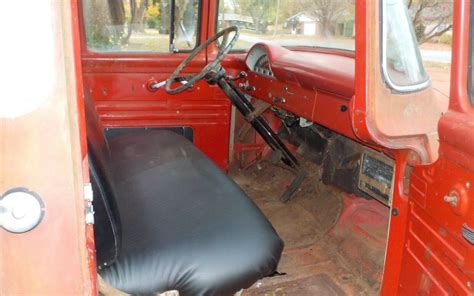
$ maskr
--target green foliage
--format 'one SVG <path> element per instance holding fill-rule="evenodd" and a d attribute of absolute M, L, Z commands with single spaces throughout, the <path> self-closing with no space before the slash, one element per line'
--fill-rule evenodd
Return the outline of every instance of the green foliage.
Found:
<path fill-rule="evenodd" d="M 154 17 L 149 17 L 151 18 L 147 18 L 147 27 L 151 29 L 158 29 L 160 26 L 160 20 Z"/>
<path fill-rule="evenodd" d="M 452 34 L 448 33 L 446 33 L 441 36 L 440 35 L 439 42 L 441 43 L 449 45 L 452 45 Z"/>
<path fill-rule="evenodd" d="M 154 29 L 158 29 L 160 27 L 161 23 L 159 6 L 157 4 L 153 4 L 149 6 L 146 11 L 146 21 L 148 28 Z"/>
<path fill-rule="evenodd" d="M 91 32 L 91 33 L 87 35 L 87 43 L 89 47 L 96 49 L 101 49 L 105 48 L 108 43 L 109 45 L 109 40 L 108 36 L 105 35 L 98 32 Z"/>
<path fill-rule="evenodd" d="M 414 29 L 417 40 L 422 40 L 425 35 L 426 26 L 422 23 L 417 23 L 419 24 L 416 24 Z"/>
<path fill-rule="evenodd" d="M 274 21 L 275 15 L 275 0 L 233 0 L 232 3 L 235 13 L 243 15 L 252 17 L 252 18 L 256 32 L 261 33 L 266 32 L 268 24 Z"/>
<path fill-rule="evenodd" d="M 157 4 L 152 4 L 147 8 L 146 13 L 147 18 L 154 17 L 158 18 L 160 15 L 160 13 L 159 8 Z"/>
<path fill-rule="evenodd" d="M 123 39 L 125 35 L 122 28 L 108 28 L 101 23 L 86 27 L 86 33 L 87 43 L 89 47 L 98 50 L 113 50 L 120 49 L 123 44 Z"/>

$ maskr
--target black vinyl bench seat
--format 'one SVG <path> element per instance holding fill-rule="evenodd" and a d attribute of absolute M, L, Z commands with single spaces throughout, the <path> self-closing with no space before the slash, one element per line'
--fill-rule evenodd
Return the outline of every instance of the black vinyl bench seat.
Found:
<path fill-rule="evenodd" d="M 256 206 L 237 185 L 224 174 L 221 170 L 187 139 L 170 131 L 162 130 L 145 131 L 115 137 L 109 141 L 105 140 L 96 114 L 91 102 L 86 98 L 89 155 L 94 195 L 96 246 L 99 271 L 104 280 L 117 289 L 132 294 L 149 294 L 177 289 L 181 295 L 230 295 L 253 284 L 257 280 L 272 274 L 276 270 L 284 244 L 270 223 Z"/>

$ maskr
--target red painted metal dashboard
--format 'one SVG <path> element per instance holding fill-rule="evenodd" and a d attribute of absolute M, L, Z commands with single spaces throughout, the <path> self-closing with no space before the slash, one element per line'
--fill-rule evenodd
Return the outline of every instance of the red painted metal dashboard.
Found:
<path fill-rule="evenodd" d="M 245 60 L 249 74 L 245 81 L 240 83 L 241 88 L 250 95 L 324 126 L 353 139 L 357 139 L 351 127 L 350 104 L 354 94 L 354 83 L 355 61 L 353 52 L 337 51 L 307 51 L 291 50 L 278 46 L 259 43 L 251 48 Z"/>

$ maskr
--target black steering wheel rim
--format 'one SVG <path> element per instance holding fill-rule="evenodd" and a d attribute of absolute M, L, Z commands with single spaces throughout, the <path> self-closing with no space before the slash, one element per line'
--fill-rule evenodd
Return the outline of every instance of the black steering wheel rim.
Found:
<path fill-rule="evenodd" d="M 199 80 L 201 79 L 219 64 L 233 47 L 238 39 L 239 35 L 239 30 L 237 26 L 232 26 L 222 30 L 214 35 L 194 49 L 191 53 L 174 71 L 169 78 L 166 83 L 166 92 L 170 94 L 175 94 L 183 91 L 191 87 Z M 222 43 L 220 47 L 219 44 L 218 45 L 219 51 L 214 61 L 208 64 L 198 73 L 192 76 L 186 76 L 186 82 L 178 87 L 174 88 L 175 89 L 171 88 L 172 83 L 179 80 L 179 73 L 204 49 L 212 43 L 216 41 L 223 36 L 225 36 Z M 235 34 L 231 41 L 227 43 L 227 38 L 231 32 L 235 32 Z M 223 49 L 221 46 L 224 45 L 226 46 Z"/>

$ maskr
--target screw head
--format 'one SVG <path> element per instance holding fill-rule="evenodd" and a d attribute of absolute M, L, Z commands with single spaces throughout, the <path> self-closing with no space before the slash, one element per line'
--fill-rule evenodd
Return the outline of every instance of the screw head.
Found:
<path fill-rule="evenodd" d="M 393 216 L 398 216 L 399 214 L 398 209 L 397 208 L 393 208 L 391 212 Z"/>

